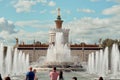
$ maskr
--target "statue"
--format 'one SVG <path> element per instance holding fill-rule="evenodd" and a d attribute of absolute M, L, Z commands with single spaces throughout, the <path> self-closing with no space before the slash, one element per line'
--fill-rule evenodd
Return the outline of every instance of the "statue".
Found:
<path fill-rule="evenodd" d="M 99 47 L 102 47 L 102 38 L 100 38 L 99 41 Z"/>
<path fill-rule="evenodd" d="M 102 38 L 99 39 L 99 44 L 103 43 L 102 42 Z"/>
<path fill-rule="evenodd" d="M 14 38 L 16 39 L 16 44 L 18 44 L 18 38 Z"/>
<path fill-rule="evenodd" d="M 18 45 L 18 38 L 15 37 L 16 43 L 14 46 L 14 49 L 18 47 L 19 43 Z"/>

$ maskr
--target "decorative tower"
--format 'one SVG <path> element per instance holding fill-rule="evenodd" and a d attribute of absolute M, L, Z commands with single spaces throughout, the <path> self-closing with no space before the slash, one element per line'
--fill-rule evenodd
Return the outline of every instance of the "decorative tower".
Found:
<path fill-rule="evenodd" d="M 57 20 L 55 20 L 56 26 L 57 29 L 61 29 L 62 28 L 62 24 L 63 20 L 61 20 L 60 12 L 60 8 L 58 8 L 58 13 Z"/>
<path fill-rule="evenodd" d="M 58 8 L 57 13 L 57 20 L 55 20 L 56 26 L 56 28 L 51 29 L 49 32 L 49 44 L 54 44 L 55 42 L 56 33 L 58 32 L 62 32 L 63 34 L 64 39 L 63 42 L 65 44 L 69 42 L 69 29 L 62 29 L 62 26 L 63 20 L 61 20 L 60 12 L 60 8 Z"/>

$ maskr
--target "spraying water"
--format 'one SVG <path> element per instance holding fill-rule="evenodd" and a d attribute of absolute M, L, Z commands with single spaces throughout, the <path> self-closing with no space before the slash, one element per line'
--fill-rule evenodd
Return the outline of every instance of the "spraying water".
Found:
<path fill-rule="evenodd" d="M 6 54 L 5 61 L 5 66 L 6 64 L 5 69 L 6 67 L 5 71 L 6 69 L 5 73 L 7 76 L 7 74 L 11 74 L 12 64 L 12 49 L 9 45 L 8 48 L 7 53 L 9 54 Z"/>
<path fill-rule="evenodd" d="M 16 74 L 20 74 L 26 72 L 29 65 L 29 56 L 27 53 L 25 56 L 25 52 L 23 55 L 22 51 L 18 51 L 16 48 L 13 52 L 13 50 L 11 46 L 7 46 L 7 51 L 5 56 L 4 50 L 4 46 L 1 42 L 0 44 L 0 72 L 3 77 L 6 76 L 10 75 L 9 74 L 13 75 Z"/>
<path fill-rule="evenodd" d="M 4 44 L 0 43 L 0 71 L 2 75 L 3 73 L 3 66 L 4 60 L 3 57 L 4 59 L 3 49 L 3 45 Z"/>
<path fill-rule="evenodd" d="M 89 54 L 88 63 L 88 72 L 93 74 L 97 74 L 97 75 L 105 77 L 110 76 L 108 77 L 113 76 L 114 78 L 112 79 L 115 79 L 117 75 L 118 76 L 119 76 L 120 70 L 120 61 L 119 63 L 120 59 L 120 55 L 119 51 L 118 46 L 117 44 L 113 44 L 111 52 L 111 57 L 109 56 L 110 54 L 108 50 L 108 47 L 106 47 L 104 51 L 102 50 L 95 52 L 95 56 L 93 56 L 93 53 Z M 95 67 L 93 70 L 93 65 Z M 109 65 L 110 63 L 110 67 Z"/>
<path fill-rule="evenodd" d="M 68 44 L 64 44 L 64 40 L 63 36 L 64 36 L 62 32 L 57 32 L 56 35 L 55 41 L 55 45 L 51 44 L 52 45 L 49 45 L 47 52 L 47 56 L 46 61 L 49 65 L 49 63 L 55 63 L 53 64 L 57 63 L 56 64 L 67 62 L 67 63 L 72 62 L 71 53 L 70 48 L 66 45 Z"/>

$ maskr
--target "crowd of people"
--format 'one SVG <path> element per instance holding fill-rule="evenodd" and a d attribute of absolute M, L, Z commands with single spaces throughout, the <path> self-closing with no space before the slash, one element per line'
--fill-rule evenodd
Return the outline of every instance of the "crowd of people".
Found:
<path fill-rule="evenodd" d="M 58 73 L 56 70 L 56 67 L 53 67 L 53 70 L 49 73 L 50 79 L 51 80 L 64 80 L 63 73 L 63 71 L 61 69 Z M 36 69 L 32 70 L 32 67 L 30 67 L 29 70 L 26 75 L 26 79 L 24 80 L 38 80 L 38 78 L 36 74 Z M 72 80 L 77 80 L 77 77 L 73 77 Z"/>
<path fill-rule="evenodd" d="M 51 80 L 64 80 L 63 73 L 63 71 L 61 70 L 58 72 L 57 73 L 56 67 L 53 67 L 52 71 L 49 73 L 50 79 Z M 25 80 L 38 80 L 38 78 L 36 74 L 36 69 L 34 69 L 31 67 L 30 66 L 28 73 L 27 71 Z M 3 79 L 2 78 L 0 73 L 0 80 L 11 80 L 9 76 L 8 76 Z M 72 76 L 72 80 L 77 80 L 77 77 L 74 76 L 73 78 Z M 103 80 L 102 76 L 101 78 L 100 76 L 99 80 Z"/>

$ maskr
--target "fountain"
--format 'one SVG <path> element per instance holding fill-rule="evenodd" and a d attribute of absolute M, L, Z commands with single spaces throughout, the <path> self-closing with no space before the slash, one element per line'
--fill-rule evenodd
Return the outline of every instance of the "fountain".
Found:
<path fill-rule="evenodd" d="M 3 44 L 0 44 L 0 71 L 2 75 L 3 73 L 3 60 L 4 62 L 3 57 L 4 59 L 3 52 Z"/>
<path fill-rule="evenodd" d="M 95 53 L 93 53 L 89 54 L 88 63 L 88 73 L 93 74 L 97 74 L 98 76 L 102 76 L 106 78 L 107 79 L 120 79 L 119 75 L 120 76 L 119 72 L 120 74 L 120 55 L 119 51 L 118 46 L 117 44 L 113 44 L 112 48 L 111 53 L 109 53 L 108 48 L 107 46 L 104 51 L 102 50 L 98 51 Z M 110 54 L 111 56 L 112 57 L 109 56 Z"/>
<path fill-rule="evenodd" d="M 2 76 L 3 77 L 8 75 L 12 76 L 13 75 L 17 75 L 22 74 L 26 72 L 29 66 L 29 55 L 27 54 L 26 56 L 23 52 L 22 54 L 22 51 L 18 51 L 17 49 L 13 50 L 11 46 L 7 46 L 7 50 L 5 53 L 4 48 L 4 47 L 3 43 L 0 43 L 0 72 Z"/>
<path fill-rule="evenodd" d="M 48 48 L 47 53 L 45 64 L 45 65 L 49 66 L 53 66 L 53 65 L 61 67 L 65 67 L 66 65 L 66 67 L 73 64 L 72 57 L 71 56 L 70 47 L 69 49 L 68 44 L 64 44 L 64 42 L 63 33 L 61 32 L 57 32 L 56 35 L 55 40 L 55 44 L 50 44 Z"/>

